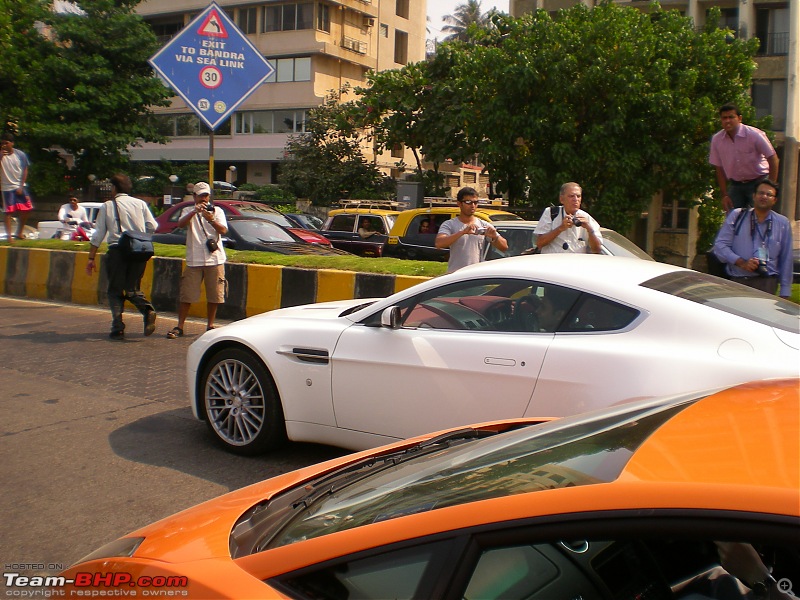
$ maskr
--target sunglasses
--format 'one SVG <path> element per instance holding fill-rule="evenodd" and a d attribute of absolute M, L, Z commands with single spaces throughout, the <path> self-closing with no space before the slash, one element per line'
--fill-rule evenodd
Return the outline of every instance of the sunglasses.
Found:
<path fill-rule="evenodd" d="M 461 203 L 467 205 L 476 205 L 478 204 L 478 200 L 462 200 Z"/>

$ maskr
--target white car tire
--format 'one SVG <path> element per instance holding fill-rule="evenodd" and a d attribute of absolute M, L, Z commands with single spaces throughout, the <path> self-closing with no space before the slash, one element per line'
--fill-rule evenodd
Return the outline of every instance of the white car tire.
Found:
<path fill-rule="evenodd" d="M 262 363 L 250 353 L 240 348 L 226 348 L 215 354 L 204 369 L 198 390 L 202 395 L 202 405 L 206 422 L 218 443 L 231 452 L 243 455 L 257 455 L 277 447 L 286 440 L 285 422 L 282 409 L 273 380 Z"/>

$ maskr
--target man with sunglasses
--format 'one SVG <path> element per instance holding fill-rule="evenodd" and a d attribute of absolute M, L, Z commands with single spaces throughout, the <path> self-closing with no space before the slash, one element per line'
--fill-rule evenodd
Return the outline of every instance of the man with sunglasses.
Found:
<path fill-rule="evenodd" d="M 478 205 L 478 192 L 469 186 L 459 190 L 457 197 L 457 202 L 460 212 L 457 216 L 445 222 L 440 226 L 434 245 L 439 249 L 450 248 L 447 273 L 453 272 L 465 266 L 480 262 L 484 254 L 485 244 L 490 244 L 502 252 L 508 249 L 508 243 L 496 230 L 490 223 L 474 216 Z"/>
<path fill-rule="evenodd" d="M 602 246 L 602 237 L 599 225 L 586 211 L 581 210 L 582 189 L 577 183 L 569 182 L 562 185 L 559 197 L 561 206 L 548 208 L 542 214 L 535 229 L 537 246 L 542 254 L 553 253 L 591 253 L 600 254 Z"/>
<path fill-rule="evenodd" d="M 792 236 L 791 225 L 786 217 L 771 210 L 778 200 L 779 188 L 775 182 L 765 179 L 759 183 L 753 196 L 753 208 L 736 208 L 729 213 L 717 236 L 713 249 L 715 255 L 724 263 L 731 280 L 758 289 L 774 295 L 780 286 L 780 296 L 786 298 L 790 297 L 793 275 Z"/>

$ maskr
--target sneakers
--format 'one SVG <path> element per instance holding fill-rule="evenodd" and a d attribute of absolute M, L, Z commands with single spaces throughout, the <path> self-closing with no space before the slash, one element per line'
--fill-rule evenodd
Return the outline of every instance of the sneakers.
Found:
<path fill-rule="evenodd" d="M 156 325 L 155 326 L 157 314 L 154 310 L 150 310 L 145 314 L 143 318 L 144 326 L 144 335 L 148 336 L 152 335 L 155 331 Z"/>

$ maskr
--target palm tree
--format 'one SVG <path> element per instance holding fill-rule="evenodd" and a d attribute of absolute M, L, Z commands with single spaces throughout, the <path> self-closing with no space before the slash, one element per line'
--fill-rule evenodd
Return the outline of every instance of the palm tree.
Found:
<path fill-rule="evenodd" d="M 484 14 L 481 11 L 481 0 L 468 0 L 463 4 L 457 5 L 452 15 L 446 15 L 442 19 L 445 24 L 441 29 L 442 33 L 448 34 L 444 41 L 460 40 L 465 41 L 469 40 L 467 30 L 470 25 L 475 24 L 481 27 L 485 27 L 490 25 L 489 17 L 495 12 L 494 9 Z"/>

